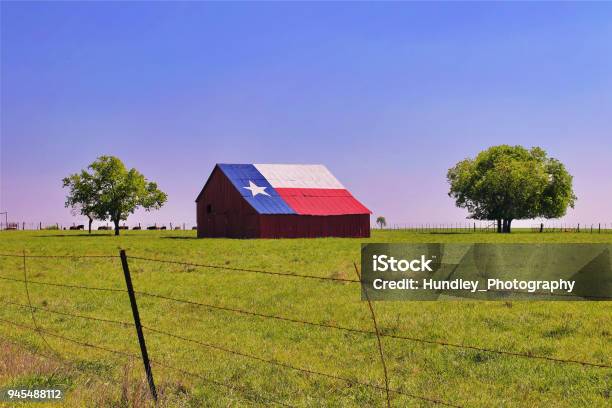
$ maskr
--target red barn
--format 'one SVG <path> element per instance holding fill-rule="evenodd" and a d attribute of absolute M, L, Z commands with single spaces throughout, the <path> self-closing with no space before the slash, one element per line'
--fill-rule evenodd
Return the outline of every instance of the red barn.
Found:
<path fill-rule="evenodd" d="M 352 196 L 350 192 L 322 165 L 264 164 L 217 164 L 197 198 L 197 225 L 198 237 L 265 238 L 330 237 L 370 237 L 370 211 Z"/>

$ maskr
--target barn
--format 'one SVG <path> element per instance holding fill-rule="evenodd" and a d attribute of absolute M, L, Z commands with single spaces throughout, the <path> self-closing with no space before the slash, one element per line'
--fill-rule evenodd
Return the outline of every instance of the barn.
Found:
<path fill-rule="evenodd" d="M 358 201 L 331 173 L 323 164 L 217 164 L 208 179 L 196 200 L 197 208 L 197 237 L 264 238 L 340 237 L 370 237 L 370 217 L 371 211 Z"/>

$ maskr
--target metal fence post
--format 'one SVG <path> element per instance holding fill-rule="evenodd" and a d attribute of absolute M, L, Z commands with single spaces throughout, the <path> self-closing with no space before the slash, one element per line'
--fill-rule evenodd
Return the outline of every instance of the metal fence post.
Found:
<path fill-rule="evenodd" d="M 135 325 L 142 356 L 144 366 L 151 394 L 155 402 L 157 402 L 157 393 L 154 381 L 146 346 L 141 324 L 137 305 L 132 283 L 126 254 L 124 250 L 120 250 L 120 256 L 124 273 L 127 288 L 130 300 Z"/>

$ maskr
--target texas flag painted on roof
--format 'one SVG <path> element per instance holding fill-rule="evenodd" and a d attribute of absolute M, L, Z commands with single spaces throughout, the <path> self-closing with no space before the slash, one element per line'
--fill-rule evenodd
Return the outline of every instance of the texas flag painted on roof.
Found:
<path fill-rule="evenodd" d="M 250 205 L 260 214 L 334 215 L 357 214 L 369 214 L 372 212 L 354 198 L 351 194 L 331 173 L 324 165 L 316 164 L 217 164 L 221 170 Z"/>

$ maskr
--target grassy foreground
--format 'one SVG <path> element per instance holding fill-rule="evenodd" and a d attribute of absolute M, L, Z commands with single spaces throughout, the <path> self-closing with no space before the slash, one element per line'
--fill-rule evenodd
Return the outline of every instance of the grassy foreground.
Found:
<path fill-rule="evenodd" d="M 356 278 L 352 263 L 359 261 L 360 242 L 612 242 L 612 234 L 515 232 L 509 235 L 469 233 L 414 233 L 398 231 L 374 231 L 372 239 L 255 240 L 195 239 L 195 231 L 128 231 L 118 238 L 106 233 L 55 231 L 0 232 L 0 252 L 57 255 L 117 255 L 120 247 L 130 255 L 235 267 L 352 279 Z M 410 394 L 466 407 L 583 406 L 610 406 L 612 370 L 384 337 L 382 341 L 391 388 Z M 501 302 L 441 301 L 437 302 L 376 302 L 374 306 L 381 331 L 387 334 L 610 365 L 612 361 L 612 302 Z M 270 406 L 270 399 L 294 406 L 386 406 L 385 392 L 240 356 L 146 330 L 145 335 L 151 359 L 226 385 L 222 386 L 170 368 L 152 365 L 162 406 Z M 137 296 L 144 326 L 201 342 L 309 370 L 384 386 L 383 372 L 375 336 L 241 314 L 145 296 Z M 158 263 L 129 259 L 135 290 L 259 313 L 373 331 L 368 305 L 360 300 L 359 284 L 315 280 Z M 0 386 L 62 386 L 68 390 L 64 406 L 149 406 L 146 384 L 142 379 L 142 363 L 136 358 L 118 355 L 32 332 L 0 321 Z M 127 322 L 133 321 L 127 294 L 28 284 L 33 307 Z M 89 258 L 27 258 L 28 280 L 122 289 L 126 288 L 119 259 Z M 102 347 L 139 355 L 135 328 L 35 310 L 35 320 L 43 330 Z M 0 318 L 32 327 L 31 310 L 6 303 L 28 304 L 24 283 L 0 279 Z M 0 257 L 0 276 L 23 280 L 23 258 Z M 392 393 L 391 406 L 439 406 L 434 402 Z M 73 366 L 66 366 L 33 353 L 53 355 Z"/>

